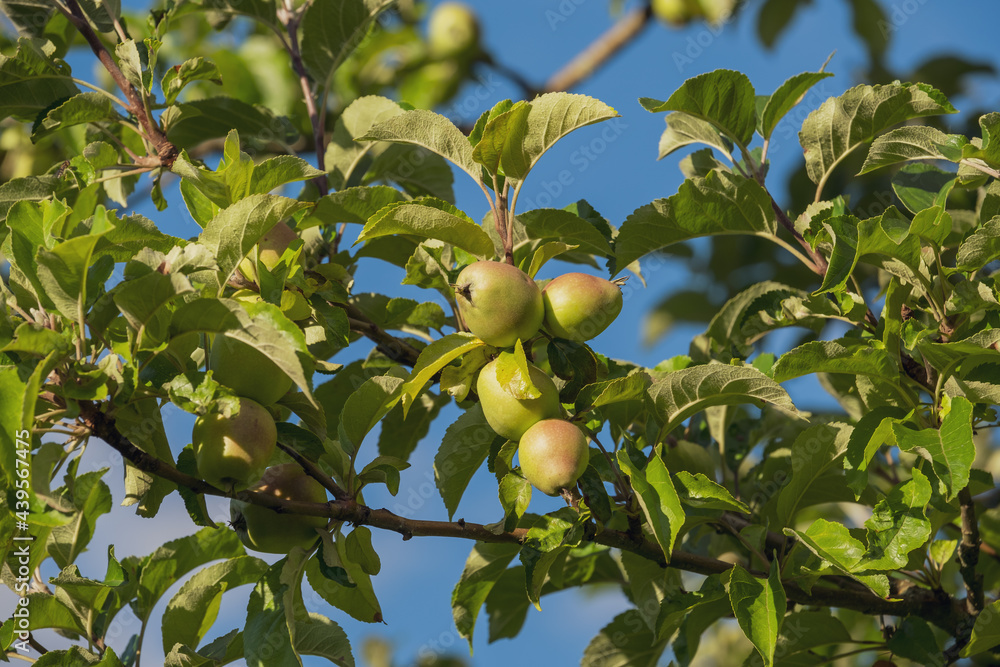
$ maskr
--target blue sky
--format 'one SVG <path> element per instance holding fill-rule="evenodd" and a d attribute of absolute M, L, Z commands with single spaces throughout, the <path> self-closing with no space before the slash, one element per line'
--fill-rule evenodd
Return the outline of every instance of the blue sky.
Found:
<path fill-rule="evenodd" d="M 846 2 L 817 2 L 801 11 L 771 52 L 761 48 L 754 30 L 758 4 L 717 30 L 698 22 L 680 31 L 653 25 L 599 72 L 572 91 L 596 97 L 618 109 L 622 119 L 577 131 L 541 159 L 522 196 L 541 205 L 548 194 L 556 208 L 584 198 L 617 226 L 630 212 L 654 199 L 671 195 L 681 182 L 677 155 L 655 161 L 664 117 L 643 111 L 636 100 L 643 96 L 664 99 L 687 78 L 721 67 L 747 72 L 759 94 L 768 94 L 787 78 L 802 71 L 815 71 L 833 51 L 838 52 L 827 69 L 837 76 L 822 82 L 791 116 L 797 123 L 780 126 L 771 149 L 773 182 L 780 184 L 802 158 L 794 132 L 808 111 L 854 84 L 868 56 L 851 30 Z M 382 572 L 374 581 L 387 625 L 371 626 L 358 623 L 320 601 L 313 608 L 345 626 L 358 656 L 362 638 L 374 634 L 388 639 L 397 649 L 397 664 L 408 664 L 423 650 L 469 654 L 451 619 L 450 597 L 472 543 L 438 538 L 418 538 L 402 543 L 397 535 L 376 532 L 374 543 L 382 558 Z M 470 1 L 482 20 L 486 45 L 500 61 L 540 84 L 611 24 L 607 0 L 508 0 L 504 2 Z M 513 663 L 567 665 L 577 663 L 589 639 L 628 604 L 619 592 L 601 591 L 594 593 L 567 592 L 544 598 L 542 612 L 532 610 L 519 638 L 488 645 L 486 612 L 481 613 L 472 664 L 487 667 Z M 994 0 L 969 0 L 959 3 L 942 0 L 882 0 L 894 20 L 889 62 L 901 71 L 930 56 L 950 52 L 999 65 L 994 38 L 1000 7 Z M 650 349 L 639 345 L 642 317 L 667 292 L 682 287 L 689 276 L 669 263 L 647 272 L 648 290 L 633 289 L 618 320 L 591 344 L 600 352 L 649 365 L 686 351 L 691 329 L 678 329 Z M 90 551 L 80 561 L 84 576 L 100 576 L 104 566 L 104 544 L 115 543 L 118 556 L 149 553 L 164 541 L 194 531 L 176 495 L 167 501 L 156 522 L 138 518 L 126 509 L 117 509 L 100 523 Z M 414 455 L 395 498 L 373 491 L 366 495 L 370 504 L 425 519 L 446 519 L 446 512 L 433 484 L 432 461 L 445 427 L 458 415 L 454 408 L 445 410 Z M 501 76 L 483 69 L 481 81 L 464 88 L 449 115 L 469 123 L 495 102 L 521 93 Z M 495 482 L 485 470 L 474 480 L 456 516 L 487 524 L 501 517 Z M 413 288 L 400 289 L 401 272 L 378 262 L 362 265 L 356 280 L 361 289 L 428 300 L 431 296 Z M 169 210 L 159 213 L 141 201 L 135 209 L 158 222 L 170 233 L 189 235 L 197 231 L 172 187 Z M 952 100 L 958 109 L 1000 109 L 1000 87 L 996 78 L 978 76 L 971 96 Z M 120 459 L 109 448 L 93 442 L 83 468 L 112 467 L 106 478 L 118 499 L 122 496 Z M 241 624 L 249 591 L 245 588 L 227 594 L 211 638 Z M 457 204 L 478 220 L 487 210 L 481 192 L 462 174 L 456 175 Z M 189 441 L 192 417 L 177 409 L 165 413 L 172 445 L 176 452 Z M 825 405 L 814 384 L 805 383 L 792 387 L 794 400 Z M 153 627 L 147 635 L 144 665 L 159 663 L 159 632 Z M 559 502 L 536 495 L 530 510 L 541 513 L 559 507 Z M 121 638 L 113 643 L 119 649 L 138 628 L 124 617 Z M 216 518 L 228 516 L 227 502 L 209 501 Z M 552 263 L 540 277 L 552 277 L 566 268 Z M 374 433 L 365 448 L 374 457 Z"/>

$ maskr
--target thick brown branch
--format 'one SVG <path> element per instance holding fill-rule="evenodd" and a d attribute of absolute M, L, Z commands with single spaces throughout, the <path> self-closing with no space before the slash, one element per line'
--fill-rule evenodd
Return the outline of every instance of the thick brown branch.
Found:
<path fill-rule="evenodd" d="M 958 559 L 960 572 L 967 592 L 966 603 L 966 611 L 971 615 L 975 616 L 983 610 L 984 602 L 983 575 L 977 571 L 980 551 L 980 537 L 975 507 L 968 486 L 959 492 L 960 510 L 962 538 L 958 547 Z"/>
<path fill-rule="evenodd" d="M 641 32 L 650 21 L 652 14 L 651 7 L 647 4 L 630 12 L 551 77 L 543 88 L 543 92 L 568 91 L 597 70 Z"/>
<path fill-rule="evenodd" d="M 157 153 L 155 163 L 169 169 L 178 155 L 178 149 L 168 139 L 158 124 L 154 121 L 141 96 L 115 63 L 114 59 L 92 27 L 76 0 L 66 0 L 65 4 L 68 11 L 63 13 L 85 39 L 92 50 L 125 96 L 128 103 L 128 110 L 137 120 L 148 138 L 152 142 Z M 144 164 L 141 157 L 136 163 L 145 166 L 155 166 L 152 164 Z"/>
<path fill-rule="evenodd" d="M 318 503 L 283 500 L 267 494 L 245 491 L 232 493 L 217 489 L 204 481 L 182 473 L 171 465 L 144 452 L 127 440 L 117 429 L 114 418 L 104 414 L 96 403 L 81 402 L 81 420 L 99 437 L 137 467 L 199 493 L 234 498 L 282 512 L 325 517 L 358 525 L 365 525 L 397 532 L 406 540 L 416 536 L 453 537 L 495 543 L 523 543 L 528 531 L 524 529 L 498 533 L 486 526 L 461 520 L 453 522 L 407 519 L 384 509 L 372 509 L 349 499 Z M 914 587 L 900 592 L 897 599 L 885 600 L 868 591 L 844 588 L 836 578 L 822 577 L 809 593 L 792 582 L 784 582 L 788 598 L 798 604 L 846 608 L 874 615 L 918 615 L 950 632 L 968 625 L 969 615 L 964 606 L 943 592 Z M 606 530 L 594 536 L 596 543 L 636 553 L 665 567 L 669 565 L 660 547 L 643 536 L 633 536 L 621 531 Z M 671 555 L 670 567 L 705 575 L 722 573 L 732 567 L 730 563 L 676 549 Z"/>
<path fill-rule="evenodd" d="M 357 307 L 348 303 L 333 303 L 346 312 L 351 330 L 368 338 L 377 344 L 378 349 L 391 359 L 397 362 L 411 367 L 415 365 L 420 352 L 407 342 L 389 334 L 371 320 Z"/>

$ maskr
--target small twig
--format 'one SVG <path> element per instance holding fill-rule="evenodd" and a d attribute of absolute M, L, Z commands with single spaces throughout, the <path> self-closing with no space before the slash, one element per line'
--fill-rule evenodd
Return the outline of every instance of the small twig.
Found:
<path fill-rule="evenodd" d="M 303 456 L 298 452 L 292 448 L 278 441 L 277 446 L 286 453 L 298 463 L 308 475 L 312 477 L 321 484 L 339 501 L 349 500 L 350 496 L 328 475 L 316 464 Z"/>
<path fill-rule="evenodd" d="M 996 179 L 1000 179 L 1000 171 L 997 170 L 990 167 L 980 160 L 974 159 L 961 159 L 959 164 L 967 166 L 982 172 Z"/>
<path fill-rule="evenodd" d="M 606 32 L 599 37 L 548 80 L 542 89 L 546 92 L 565 91 L 569 90 L 591 75 L 634 38 L 649 23 L 652 16 L 651 5 L 647 4 L 628 13 Z"/>
<path fill-rule="evenodd" d="M 537 96 L 541 91 L 524 77 L 521 73 L 495 60 L 491 54 L 485 54 L 481 61 L 493 69 L 501 75 L 508 79 L 521 89 L 526 100 L 530 100 Z"/>
<path fill-rule="evenodd" d="M 140 157 L 138 161 L 149 160 L 144 166 L 163 166 L 169 168 L 179 154 L 177 147 L 167 139 L 166 135 L 153 119 L 141 95 L 124 75 L 101 39 L 94 30 L 76 0 L 65 0 L 65 5 L 58 3 L 57 7 L 84 38 L 98 59 L 109 73 L 117 86 L 123 92 L 128 103 L 125 108 L 137 119 L 145 134 L 152 143 L 157 155 Z"/>
<path fill-rule="evenodd" d="M 368 318 L 362 311 L 352 304 L 346 303 L 333 303 L 333 305 L 343 309 L 347 315 L 350 329 L 368 338 L 377 344 L 379 349 L 393 360 L 412 367 L 416 362 L 420 352 L 407 342 L 397 338 L 386 332 Z"/>
<path fill-rule="evenodd" d="M 298 77 L 304 100 L 313 131 L 317 168 L 324 172 L 323 176 L 316 177 L 313 181 L 319 190 L 321 196 L 325 196 L 329 191 L 327 182 L 325 162 L 325 136 L 324 119 L 317 106 L 316 99 L 310 79 L 302 58 L 297 32 L 302 16 L 301 12 L 282 7 L 278 11 L 278 18 L 285 27 L 288 34 L 288 40 L 281 40 L 291 59 L 293 69 Z M 333 241 L 335 253 L 339 242 L 339 231 Z"/>

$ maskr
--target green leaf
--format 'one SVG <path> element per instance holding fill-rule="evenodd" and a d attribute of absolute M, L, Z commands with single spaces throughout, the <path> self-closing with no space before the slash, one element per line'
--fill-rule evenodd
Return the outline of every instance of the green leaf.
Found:
<path fill-rule="evenodd" d="M 266 194 L 289 183 L 313 179 L 323 176 L 323 172 L 311 166 L 308 162 L 296 156 L 286 155 L 279 155 L 262 161 L 254 166 L 247 192 L 249 194 Z M 296 228 L 301 230 L 301 226 Z"/>
<path fill-rule="evenodd" d="M 327 195 L 318 200 L 314 209 L 299 223 L 298 228 L 302 229 L 319 224 L 332 226 L 344 222 L 364 225 L 371 218 L 384 207 L 405 201 L 405 196 L 398 190 L 388 186 L 380 186 L 366 187 L 360 186 L 344 189 Z"/>
<path fill-rule="evenodd" d="M 503 476 L 499 484 L 498 492 L 500 501 L 505 513 L 505 519 L 504 526 L 506 530 L 513 530 L 516 526 L 518 521 L 527 510 L 532 494 L 532 486 L 525 478 L 511 471 Z"/>
<path fill-rule="evenodd" d="M 469 641 L 471 649 L 475 624 L 479 612 L 487 597 L 509 564 L 521 549 L 518 544 L 490 543 L 477 542 L 470 553 L 461 576 L 452 593 L 452 609 L 455 625 L 461 635 Z"/>
<path fill-rule="evenodd" d="M 289 572 L 293 563 L 292 557 L 285 557 L 267 569 L 260 577 L 250 596 L 247 608 L 246 624 L 243 631 L 245 656 L 248 667 L 301 667 L 301 660 L 294 650 L 291 627 L 297 590 L 290 590 L 291 586 L 299 587 L 299 580 L 290 581 Z"/>
<path fill-rule="evenodd" d="M 190 301 L 178 307 L 174 313 L 169 327 L 171 339 L 195 333 L 221 334 L 251 346 L 266 356 L 285 372 L 302 391 L 309 400 L 313 401 L 309 378 L 312 370 L 311 358 L 302 331 L 282 314 L 276 306 L 266 303 L 244 303 L 231 299 L 202 298 Z"/>
<path fill-rule="evenodd" d="M 786 610 L 786 596 L 780 580 L 780 573 L 776 559 L 771 564 L 769 575 L 765 583 L 750 574 L 737 563 L 731 571 L 729 595 L 735 617 L 745 635 L 754 645 L 763 659 L 765 666 L 769 667 L 774 664 L 775 650 L 780 629 Z"/>
<path fill-rule="evenodd" d="M 916 449 L 925 451 L 930 458 L 934 472 L 946 489 L 945 499 L 950 502 L 968 485 L 972 466 L 976 456 L 976 449 L 973 437 L 972 419 L 973 405 L 967 399 L 960 397 L 949 398 L 945 396 L 943 402 L 944 415 L 940 429 L 925 429 L 917 431 L 907 428 L 899 423 L 893 423 L 892 427 L 896 442 L 900 448 L 905 451 Z"/>
<path fill-rule="evenodd" d="M 886 645 L 894 654 L 908 659 L 920 664 L 941 664 L 946 662 L 939 647 L 932 628 L 928 622 L 917 616 L 907 616 L 898 626 Z"/>
<path fill-rule="evenodd" d="M 515 136 L 509 144 L 502 165 L 509 178 L 522 180 L 544 154 L 557 142 L 571 132 L 582 127 L 620 116 L 613 108 L 589 96 L 562 92 L 553 92 L 540 95 L 529 103 L 530 109 L 525 120 L 523 141 L 518 142 Z"/>
<path fill-rule="evenodd" d="M 543 265 L 550 260 L 562 254 L 578 249 L 579 245 L 573 245 L 558 241 L 550 241 L 543 244 L 536 249 L 532 255 L 526 268 L 523 262 L 520 266 L 531 278 L 534 278 Z"/>
<path fill-rule="evenodd" d="M 719 405 L 733 405 L 749 403 L 760 406 L 769 403 L 788 415 L 798 417 L 798 413 L 786 391 L 773 380 L 751 366 L 732 366 L 720 364 L 709 364 L 690 367 L 660 375 L 655 375 L 649 390 L 655 408 L 663 425 L 659 432 L 667 434 L 692 415 L 709 407 Z"/>
<path fill-rule="evenodd" d="M 277 20 L 276 7 L 273 0 L 202 0 L 201 4 L 207 9 L 216 11 L 231 15 L 241 15 L 249 17 L 258 21 L 269 27 L 279 34 L 283 29 Z"/>
<path fill-rule="evenodd" d="M 187 60 L 179 65 L 169 68 L 162 78 L 161 85 L 167 106 L 174 104 L 181 91 L 189 84 L 195 81 L 209 81 L 218 85 L 222 85 L 221 73 L 215 63 L 199 56 Z"/>
<path fill-rule="evenodd" d="M 979 271 L 987 264 L 1000 257 L 1000 214 L 987 221 L 971 235 L 966 238 L 959 247 L 956 258 L 956 268 L 969 271 Z"/>
<path fill-rule="evenodd" d="M 515 345 L 513 352 L 501 352 L 497 359 L 495 370 L 496 378 L 501 388 L 508 394 L 520 400 L 536 399 L 541 397 L 541 391 L 531 382 L 527 359 L 522 345 Z"/>
<path fill-rule="evenodd" d="M 210 629 L 216 618 L 222 596 L 227 590 L 255 582 L 269 569 L 267 563 L 255 557 L 242 555 L 211 565 L 200 570 L 184 583 L 167 605 L 162 619 L 162 640 L 164 652 L 168 653 L 176 643 L 197 647 Z"/>
<path fill-rule="evenodd" d="M 169 541 L 148 556 L 142 559 L 142 565 L 139 575 L 139 583 L 135 600 L 131 606 L 138 619 L 145 620 L 152 614 L 154 607 L 163 594 L 189 571 L 212 560 L 223 558 L 231 558 L 243 555 L 245 551 L 238 537 L 234 531 L 209 528 L 203 528 L 195 534 Z"/>
<path fill-rule="evenodd" d="M 841 620 L 827 611 L 799 611 L 790 613 L 784 618 L 776 646 L 775 657 L 785 657 L 824 646 L 848 643 L 852 641 L 851 636 Z"/>
<path fill-rule="evenodd" d="M 322 557 L 319 552 L 309 560 L 306 567 L 306 572 L 310 586 L 327 602 L 358 620 L 368 624 L 382 622 L 382 611 L 374 591 L 370 576 L 364 571 L 360 565 L 349 558 L 346 551 L 346 541 L 339 528 L 334 535 L 327 533 L 322 542 Z M 347 585 L 339 579 L 328 578 L 323 570 L 329 571 L 332 563 L 340 574 L 346 573 L 348 580 Z"/>
<path fill-rule="evenodd" d="M 863 567 L 859 567 L 865 554 L 865 546 L 858 540 L 852 536 L 846 526 L 823 519 L 816 519 L 806 532 L 786 528 L 783 530 L 786 535 L 798 538 L 810 551 L 842 572 L 868 587 L 879 596 L 885 598 L 889 597 L 889 580 L 885 575 L 866 571 Z"/>
<path fill-rule="evenodd" d="M 655 667 L 663 654 L 669 638 L 657 640 L 654 634 L 647 626 L 638 610 L 630 609 L 618 615 L 591 640 L 584 652 L 580 667 Z"/>
<path fill-rule="evenodd" d="M 735 499 L 727 489 L 701 473 L 692 473 L 685 471 L 678 471 L 674 475 L 682 487 L 679 497 L 684 504 L 699 509 L 713 509 L 739 512 L 750 515 L 750 509 L 742 502 Z"/>
<path fill-rule="evenodd" d="M 301 29 L 301 47 L 302 59 L 315 80 L 323 86 L 342 63 L 361 43 L 373 22 L 379 14 L 393 4 L 393 0 L 345 0 L 337 3 L 319 2 L 310 4 L 302 18 Z"/>
<path fill-rule="evenodd" d="M 86 649 L 74 645 L 67 651 L 50 651 L 32 663 L 40 667 L 122 667 L 122 663 L 113 649 L 109 647 L 99 656 Z"/>
<path fill-rule="evenodd" d="M 957 112 L 940 92 L 925 84 L 892 83 L 878 86 L 858 85 L 838 97 L 829 99 L 807 117 L 799 134 L 800 142 L 805 152 L 807 173 L 815 184 L 824 184 L 833 169 L 852 151 L 898 123 L 915 118 Z"/>
<path fill-rule="evenodd" d="M 705 144 L 720 151 L 728 160 L 732 161 L 732 142 L 728 140 L 709 122 L 683 112 L 672 112 L 665 117 L 667 128 L 660 137 L 658 159 L 661 159 L 682 148 L 697 143 Z"/>
<path fill-rule="evenodd" d="M 823 230 L 820 235 L 823 239 L 828 235 L 835 247 L 829 259 L 829 266 L 821 287 L 813 294 L 822 294 L 839 290 L 845 286 L 858 262 L 867 256 L 868 262 L 893 274 L 910 284 L 921 285 L 929 284 L 928 271 L 921 257 L 921 242 L 915 234 L 910 234 L 911 222 L 892 205 L 882 215 L 862 221 L 850 215 L 837 216 L 821 223 Z"/>
<path fill-rule="evenodd" d="M 437 340 L 421 350 L 416 363 L 409 377 L 401 388 L 401 395 L 403 403 L 404 417 L 412 403 L 423 390 L 426 384 L 440 371 L 456 359 L 461 356 L 486 345 L 481 340 L 471 334 L 463 332 L 457 332 Z"/>
<path fill-rule="evenodd" d="M 50 250 L 41 249 L 37 252 L 38 276 L 47 296 L 53 302 L 60 313 L 71 320 L 81 321 L 87 299 L 88 276 L 91 269 L 93 251 L 99 240 L 98 236 L 89 235 L 74 238 L 58 243 Z"/>
<path fill-rule="evenodd" d="M 846 451 L 853 428 L 846 424 L 833 422 L 813 426 L 801 432 L 796 438 L 791 448 L 791 475 L 786 485 L 782 487 L 779 493 L 776 507 L 779 526 L 790 525 L 802 502 L 816 482 L 829 471 L 835 462 Z"/>
<path fill-rule="evenodd" d="M 617 451 L 617 460 L 621 469 L 629 478 L 639 504 L 657 542 L 663 551 L 665 560 L 669 563 L 675 541 L 684 524 L 685 514 L 676 491 L 670 479 L 669 473 L 658 455 L 651 458 L 645 470 L 638 470 L 624 448 Z"/>
<path fill-rule="evenodd" d="M 280 196 L 265 194 L 253 194 L 222 210 L 210 221 L 201 234 L 199 241 L 214 252 L 220 271 L 220 284 L 225 284 L 240 262 L 260 239 L 265 234 L 280 221 L 309 206 L 308 202 L 302 202 Z"/>
<path fill-rule="evenodd" d="M 13 488 L 16 472 L 16 460 L 17 452 L 24 452 L 24 456 L 28 457 L 27 448 L 31 445 L 28 441 L 29 432 L 22 430 L 22 406 L 20 402 L 4 400 L 0 406 L 0 461 L 7 488 Z M 8 366 L 0 366 L 0 395 L 7 396 L 23 396 L 25 391 L 25 384 L 20 378 L 16 367 Z M 19 441 L 24 443 L 23 447 L 18 446 Z M 32 410 L 32 420 L 34 416 L 34 410 Z"/>
<path fill-rule="evenodd" d="M 546 240 L 556 239 L 579 246 L 582 251 L 604 257 L 612 254 L 609 242 L 594 224 L 569 211 L 558 209 L 535 209 L 517 215 L 517 220 L 522 223 L 529 238 Z"/>
<path fill-rule="evenodd" d="M 0 119 L 11 116 L 20 121 L 33 122 L 42 111 L 51 107 L 58 101 L 75 95 L 80 92 L 71 79 L 70 67 L 64 62 L 53 58 L 55 47 L 45 40 L 20 37 L 17 43 L 17 49 L 13 56 L 0 55 Z"/>
<path fill-rule="evenodd" d="M 966 658 L 991 649 L 1000 644 L 1000 601 L 996 601 L 986 606 L 976 619 L 969 642 L 961 651 L 961 657 Z"/>
<path fill-rule="evenodd" d="M 639 258 L 658 249 L 683 241 L 703 236 L 727 234 L 743 234 L 767 236 L 776 234 L 777 223 L 770 196 L 756 181 L 726 172 L 712 171 L 704 178 L 685 180 L 676 194 L 667 199 L 659 199 L 634 211 L 624 222 L 615 241 L 616 271 L 620 271 Z"/>
<path fill-rule="evenodd" d="M 77 94 L 46 113 L 44 117 L 39 116 L 32 131 L 32 140 L 36 142 L 42 138 L 62 129 L 77 125 L 91 123 L 98 123 L 115 120 L 119 118 L 111 101 L 107 96 L 94 92 Z"/>
<path fill-rule="evenodd" d="M 780 383 L 812 373 L 841 373 L 870 376 L 891 382 L 898 381 L 899 371 L 892 359 L 881 345 L 881 341 L 863 341 L 845 338 L 834 341 L 813 341 L 800 346 L 786 353 L 779 358 L 772 369 L 772 375 L 775 381 Z"/>
<path fill-rule="evenodd" d="M 583 387 L 577 397 L 576 406 L 578 412 L 602 407 L 628 401 L 640 400 L 644 401 L 646 393 L 652 382 L 650 376 L 642 370 L 634 370 L 624 377 L 599 382 Z"/>
<path fill-rule="evenodd" d="M 383 121 L 369 128 L 363 136 L 354 136 L 357 141 L 386 141 L 413 144 L 423 147 L 445 158 L 470 175 L 477 183 L 481 179 L 481 167 L 473 158 L 473 148 L 466 137 L 452 122 L 442 115 L 427 110 L 410 110 Z"/>
<path fill-rule="evenodd" d="M 957 181 L 957 175 L 953 172 L 944 171 L 932 165 L 924 163 L 907 164 L 892 176 L 892 182 L 893 190 L 904 206 L 913 214 L 919 213 L 936 205 L 944 208 L 947 202 L 947 198 Z"/>
<path fill-rule="evenodd" d="M 341 445 L 347 452 L 356 452 L 366 436 L 398 401 L 401 394 L 403 382 L 399 377 L 388 375 L 369 378 L 348 397 L 341 412 L 338 430 Z"/>
<path fill-rule="evenodd" d="M 834 75 L 826 72 L 804 72 L 787 79 L 767 100 L 762 111 L 760 121 L 760 128 L 761 134 L 765 139 L 769 139 L 774 130 L 785 115 L 802 100 L 808 90 L 821 80 Z"/>
<path fill-rule="evenodd" d="M 302 655 L 309 655 L 322 657 L 337 667 L 356 667 L 347 633 L 337 623 L 320 614 L 309 612 L 307 621 L 297 617 L 293 624 L 293 641 L 296 652 Z"/>
<path fill-rule="evenodd" d="M 923 546 L 932 534 L 931 523 L 925 518 L 925 508 L 931 497 L 931 486 L 926 476 L 918 469 L 914 468 L 910 480 L 891 489 L 888 495 L 875 506 L 872 516 L 866 522 L 868 547 L 863 560 L 858 567 L 871 570 L 893 570 L 905 567 L 910 552 Z"/>
<path fill-rule="evenodd" d="M 112 504 L 110 489 L 101 479 L 108 469 L 104 468 L 99 470 L 78 475 L 66 493 L 64 500 L 69 501 L 73 509 L 69 522 L 54 529 L 51 534 L 47 548 L 49 554 L 61 569 L 70 566 L 83 551 L 93 536 L 97 521 L 100 516 L 110 512 Z"/>
<path fill-rule="evenodd" d="M 165 462 L 172 463 L 173 457 L 165 430 L 159 402 L 154 398 L 150 398 L 138 400 L 133 398 L 129 405 L 120 407 L 116 412 L 116 425 L 121 434 L 141 450 Z M 164 498 L 176 489 L 176 484 L 166 479 L 143 470 L 130 462 L 126 462 L 125 477 L 125 496 L 121 502 L 122 506 L 136 505 L 136 514 L 140 516 L 150 518 L 156 515 Z"/>
<path fill-rule="evenodd" d="M 416 201 L 387 207 L 378 212 L 367 222 L 356 243 L 386 236 L 402 234 L 443 241 L 462 249 L 480 258 L 492 257 L 494 253 L 494 245 L 488 235 L 476 224 L 455 208 L 443 202 L 426 198 Z"/>
<path fill-rule="evenodd" d="M 963 147 L 969 144 L 964 136 L 946 134 L 936 128 L 925 126 L 908 126 L 893 130 L 876 138 L 869 150 L 868 156 L 859 174 L 865 174 L 880 168 L 906 161 L 926 159 L 948 160 L 956 163 L 961 160 Z"/>
<path fill-rule="evenodd" d="M 435 481 L 451 520 L 466 488 L 474 475 L 486 459 L 494 442 L 501 440 L 489 426 L 483 414 L 481 404 L 478 403 L 463 414 L 447 428 L 434 461 Z"/>
<path fill-rule="evenodd" d="M 246 137 L 264 137 L 281 142 L 294 142 L 297 135 L 296 129 L 286 117 L 277 115 L 267 107 L 251 104 L 231 96 L 218 96 L 176 104 L 165 109 L 160 118 L 169 140 L 180 148 L 190 149 L 205 141 L 225 137 L 233 130 Z M 247 6 L 264 0 L 250 0 L 240 6 Z"/>
<path fill-rule="evenodd" d="M 1000 113 L 994 112 L 981 116 L 979 120 L 982 134 L 981 148 L 971 144 L 963 147 L 963 157 L 967 159 L 979 160 L 994 168 L 1000 167 L 1000 118 Z"/>
<path fill-rule="evenodd" d="M 485 167 L 488 172 L 493 175 L 501 174 L 510 179 L 523 179 L 530 167 L 526 162 L 521 151 L 527 129 L 527 120 L 531 107 L 527 102 L 519 101 L 504 112 L 491 117 L 483 129 L 481 139 L 474 145 L 473 158 Z"/>
<path fill-rule="evenodd" d="M 755 93 L 749 78 L 740 72 L 720 69 L 697 76 L 686 81 L 664 102 L 649 98 L 640 98 L 640 104 L 647 110 L 654 113 L 665 111 L 680 111 L 709 122 L 744 146 L 749 143 L 754 133 L 756 112 Z"/>

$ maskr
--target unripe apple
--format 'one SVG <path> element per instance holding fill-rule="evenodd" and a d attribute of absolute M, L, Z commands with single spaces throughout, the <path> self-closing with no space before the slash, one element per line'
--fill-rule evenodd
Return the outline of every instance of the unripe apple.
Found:
<path fill-rule="evenodd" d="M 511 347 L 517 340 L 526 341 L 536 334 L 542 323 L 544 314 L 541 291 L 530 277 L 518 268 L 505 263 L 489 261 L 479 261 L 468 266 L 458 275 L 456 287 L 456 299 L 460 313 L 469 330 L 488 344 L 497 347 Z"/>
<path fill-rule="evenodd" d="M 290 243 L 298 238 L 296 232 L 283 222 L 278 222 L 259 239 L 258 243 L 240 263 L 239 268 L 246 279 L 257 282 L 257 263 L 258 259 L 268 270 L 272 270 L 278 263 L 282 255 Z"/>
<path fill-rule="evenodd" d="M 544 320 L 546 329 L 556 337 L 581 342 L 594 338 L 606 329 L 622 310 L 623 299 L 620 287 L 611 281 L 584 273 L 569 273 L 560 276 L 548 283 L 542 292 L 545 315 Z"/>
<path fill-rule="evenodd" d="M 527 429 L 541 420 L 562 417 L 562 411 L 558 390 L 550 377 L 532 364 L 528 364 L 529 379 L 542 394 L 536 399 L 520 399 L 505 391 L 497 378 L 497 359 L 482 367 L 477 382 L 477 390 L 486 420 L 496 433 L 513 441 L 519 440 Z"/>
<path fill-rule="evenodd" d="M 562 489 L 573 487 L 588 465 L 589 459 L 589 449 L 586 436 L 574 423 L 560 419 L 549 419 L 537 422 L 524 433 L 519 443 L 518 455 L 523 475 L 535 488 L 550 496 L 559 495 Z"/>
<path fill-rule="evenodd" d="M 207 482 L 221 489 L 243 488 L 260 478 L 275 449 L 277 435 L 275 422 L 267 410 L 258 403 L 248 398 L 239 398 L 239 411 L 230 418 L 218 413 L 203 415 L 196 419 L 192 434 L 193 450 L 199 473 Z"/>
<path fill-rule="evenodd" d="M 276 512 L 265 507 L 233 499 L 231 503 L 231 524 L 246 547 L 260 552 L 286 554 L 294 547 L 310 548 L 318 538 L 317 530 L 326 527 L 328 520 L 322 517 Z M 326 490 L 320 483 L 305 473 L 297 463 L 286 463 L 268 468 L 259 482 L 249 490 L 266 493 L 282 499 L 305 502 L 322 503 L 327 501 Z"/>
<path fill-rule="evenodd" d="M 478 21 L 473 11 L 466 4 L 459 2 L 443 2 L 435 7 L 430 16 L 428 24 L 428 33 L 429 51 L 432 57 L 439 59 L 467 56 L 473 53 L 478 45 L 480 29 Z"/>
<path fill-rule="evenodd" d="M 232 390 L 236 395 L 250 398 L 266 407 L 273 404 L 292 388 L 292 379 L 264 354 L 247 344 L 225 336 L 216 336 L 210 353 L 210 368 L 216 381 Z"/>
<path fill-rule="evenodd" d="M 690 7 L 691 0 L 652 0 L 651 4 L 653 13 L 657 18 L 668 25 L 675 27 L 683 25 L 689 21 L 691 17 Z"/>

